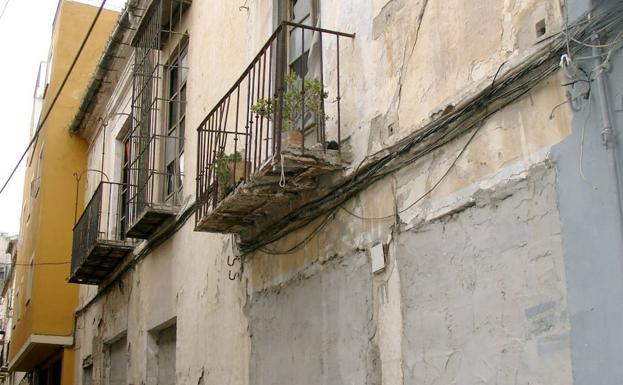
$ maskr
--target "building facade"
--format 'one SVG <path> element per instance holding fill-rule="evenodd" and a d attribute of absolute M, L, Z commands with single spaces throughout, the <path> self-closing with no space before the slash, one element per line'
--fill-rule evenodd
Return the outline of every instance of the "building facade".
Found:
<path fill-rule="evenodd" d="M 74 313 L 78 299 L 78 288 L 67 282 L 67 271 L 70 261 L 72 239 L 70 231 L 58 231 L 63 228 L 71 228 L 75 218 L 75 204 L 82 204 L 81 195 L 76 201 L 75 190 L 86 165 L 87 144 L 79 138 L 68 137 L 66 129 L 76 110 L 101 50 L 108 38 L 117 13 L 106 10 L 101 13 L 81 56 L 70 77 L 64 78 L 99 8 L 73 1 L 60 1 L 55 15 L 48 61 L 40 69 L 34 95 L 32 135 L 38 136 L 27 157 L 23 197 L 23 208 L 17 252 L 12 271 L 12 314 L 10 346 L 8 353 L 8 369 L 12 376 L 20 372 L 28 373 L 22 382 L 40 385 L 68 385 L 73 383 L 74 353 Z"/>
<path fill-rule="evenodd" d="M 0 250 L 1 254 L 0 261 L 0 324 L 0 381 L 5 381 L 8 376 L 8 351 L 10 338 L 11 320 L 10 322 L 11 315 L 10 311 L 11 307 L 11 296 L 9 287 L 12 283 L 11 274 L 12 258 L 16 244 L 17 237 L 8 236 L 6 233 L 0 233 Z"/>
<path fill-rule="evenodd" d="M 9 262 L 5 265 L 4 279 L 1 286 L 0 309 L 0 316 L 3 320 L 4 334 L 0 344 L 2 344 L 1 351 L 2 356 L 1 360 L 2 364 L 0 367 L 0 383 L 7 385 L 20 384 L 25 377 L 26 373 L 17 371 L 9 371 L 9 353 L 11 345 L 11 337 L 13 328 L 15 280 L 15 271 L 17 256 L 18 236 L 13 236 L 4 238 L 6 247 L 4 249 L 6 253 L 5 260 Z"/>
<path fill-rule="evenodd" d="M 75 321 L 74 383 L 79 384 L 209 384 L 262 385 L 295 384 L 621 384 L 623 368 L 618 362 L 623 344 L 623 308 L 620 166 L 622 39 L 623 5 L 618 1 L 385 0 L 381 1 L 259 0 L 244 1 L 130 0 L 118 20 L 69 127 L 70 138 L 83 137 L 89 144 L 84 189 L 80 190 L 69 281 L 81 285 Z"/>

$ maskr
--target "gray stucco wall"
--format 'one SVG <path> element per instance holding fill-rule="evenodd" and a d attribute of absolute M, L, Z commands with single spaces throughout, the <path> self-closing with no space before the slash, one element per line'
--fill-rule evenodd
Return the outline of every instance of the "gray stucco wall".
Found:
<path fill-rule="evenodd" d="M 278 385 L 289 384 L 306 385 L 329 384 L 368 384 L 377 383 L 373 380 L 375 348 L 372 339 L 374 332 L 372 325 L 372 306 L 371 302 L 372 284 L 370 267 L 367 254 L 358 254 L 345 258 L 339 258 L 320 266 L 314 266 L 288 283 L 254 294 L 247 306 L 251 339 L 250 385 Z"/>
<path fill-rule="evenodd" d="M 572 123 L 573 133 L 552 150 L 556 164 L 562 235 L 568 291 L 568 308 L 571 325 L 571 342 L 574 385 L 617 385 L 623 383 L 623 366 L 621 360 L 623 349 L 623 228 L 619 203 L 620 199 L 612 150 L 604 148 L 601 135 L 603 127 L 600 108 L 603 101 L 599 95 L 597 82 L 593 82 L 590 102 L 584 101 L 579 112 L 574 113 Z M 623 58 L 620 51 L 612 56 L 611 70 L 603 74 L 608 90 L 608 108 L 619 143 L 616 151 L 621 154 L 620 142 L 623 128 Z M 588 1 L 570 2 L 570 11 L 577 14 L 587 10 L 590 5 Z M 589 73 L 596 64 L 593 60 L 579 63 Z M 591 49 L 586 49 L 583 56 L 591 56 Z M 576 95 L 577 90 L 569 89 Z M 609 1 L 599 1 L 603 5 Z"/>
<path fill-rule="evenodd" d="M 403 318 L 404 384 L 570 384 L 571 375 L 565 293 L 565 283 L 554 175 L 551 165 L 546 163 L 532 167 L 526 179 L 505 183 L 493 189 L 477 192 L 473 205 L 464 207 L 459 211 L 400 234 L 396 252 L 400 274 Z"/>

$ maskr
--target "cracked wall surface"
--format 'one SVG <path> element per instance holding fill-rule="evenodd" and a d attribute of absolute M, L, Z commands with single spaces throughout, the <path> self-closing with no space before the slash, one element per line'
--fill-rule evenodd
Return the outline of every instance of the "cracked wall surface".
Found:
<path fill-rule="evenodd" d="M 102 385 L 106 344 L 127 333 L 128 385 L 151 384 L 153 370 L 144 357 L 150 350 L 149 335 L 174 321 L 176 325 L 175 375 L 178 385 L 372 384 L 571 384 L 569 324 L 554 171 L 547 159 L 550 148 L 570 134 L 567 109 L 552 110 L 566 98 L 557 73 L 485 121 L 466 152 L 453 164 L 467 138 L 460 137 L 364 190 L 343 206 L 364 217 L 388 217 L 382 220 L 361 220 L 339 209 L 326 227 L 297 252 L 278 255 L 258 251 L 229 267 L 226 262 L 235 255 L 232 236 L 193 232 L 192 220 L 124 274 L 117 284 L 80 314 L 77 323 L 77 368 L 89 354 L 93 359 L 94 385 Z M 488 0 L 481 2 L 426 0 L 322 1 L 324 27 L 357 34 L 353 41 L 342 40 L 342 121 L 346 146 L 353 154 L 352 171 L 365 156 L 405 137 L 438 112 L 471 92 L 475 82 L 491 79 L 503 62 L 518 56 L 535 43 L 534 22 L 545 19 L 551 32 L 560 27 L 557 0 Z M 185 160 L 184 197 L 189 203 L 194 199 L 197 137 L 194 129 L 233 83 L 274 29 L 273 0 L 254 0 L 244 9 L 231 2 L 205 2 L 195 1 L 188 12 L 189 43 L 188 118 Z M 321 217 L 269 246 L 273 250 L 286 250 L 305 239 L 320 221 Z M 380 242 L 388 246 L 386 271 L 374 276 L 370 270 L 369 249 Z M 96 169 L 100 163 L 101 139 L 92 140 L 89 162 Z M 105 164 L 107 174 L 115 175 L 115 152 L 109 151 Z M 108 138 L 118 137 L 124 121 L 116 116 Z M 97 288 L 82 289 L 82 305 L 96 294 Z M 240 272 L 242 280 L 228 280 L 230 272 Z M 426 193 L 446 173 L 443 183 L 432 192 Z M 77 383 L 82 383 L 82 369 L 77 370 Z M 417 202 L 395 217 L 394 212 Z M 328 52 L 336 47 L 327 41 Z"/>
<path fill-rule="evenodd" d="M 373 366 L 378 362 L 374 340 L 375 326 L 372 322 L 372 287 L 370 267 L 366 253 L 358 253 L 345 258 L 336 258 L 297 276 L 277 286 L 254 293 L 247 304 L 247 314 L 249 321 L 249 331 L 251 338 L 250 385 L 313 384 L 379 384 L 375 377 L 379 369 Z"/>
<path fill-rule="evenodd" d="M 497 383 L 572 384 L 564 265 L 562 255 L 555 183 L 555 173 L 550 164 L 533 167 L 525 179 L 500 185 L 493 189 L 478 191 L 472 205 L 400 234 L 396 252 L 401 281 L 402 311 L 404 321 L 403 350 L 405 384 L 493 384 Z"/>
<path fill-rule="evenodd" d="M 614 163 L 617 156 L 620 165 L 623 159 L 620 148 L 605 147 L 603 141 L 604 122 L 601 107 L 605 105 L 610 117 L 614 133 L 619 139 L 623 133 L 623 53 L 619 50 L 612 53 L 608 71 L 602 74 L 606 84 L 605 101 L 598 91 L 592 93 L 590 97 L 580 102 L 571 122 L 572 134 L 552 150 L 556 165 L 562 236 L 568 291 L 568 311 L 570 321 L 574 385 L 614 385 L 623 383 L 623 368 L 619 359 L 623 354 L 623 331 L 620 326 L 623 322 L 623 281 L 621 277 L 623 270 L 623 219 L 621 211 L 621 184 L 617 185 L 623 178 L 622 169 Z M 570 18 L 591 8 L 595 3 L 616 4 L 619 0 L 602 0 L 594 2 L 578 0 L 570 2 Z M 586 61 L 580 64 L 581 68 L 589 71 L 596 65 L 594 61 Z M 593 50 L 589 46 L 582 55 L 593 55 Z M 582 90 L 569 88 L 574 95 Z"/>

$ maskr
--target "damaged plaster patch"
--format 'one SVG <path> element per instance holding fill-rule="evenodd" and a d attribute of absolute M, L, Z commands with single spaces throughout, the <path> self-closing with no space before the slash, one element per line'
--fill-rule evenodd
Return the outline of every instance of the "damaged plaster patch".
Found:
<path fill-rule="evenodd" d="M 246 305 L 251 343 L 249 385 L 316 384 L 377 384 L 378 348 L 374 343 L 375 326 L 371 325 L 372 315 L 372 277 L 368 259 L 364 252 L 344 258 L 335 258 L 327 262 L 314 275 L 302 275 L 280 286 L 255 293 Z"/>
<path fill-rule="evenodd" d="M 431 198 L 424 200 L 422 204 L 414 207 L 401 214 L 401 220 L 405 225 L 405 231 L 438 218 L 458 212 L 475 205 L 477 199 L 487 199 L 506 194 L 513 189 L 516 184 L 526 180 L 532 171 L 544 168 L 548 169 L 552 167 L 549 157 L 549 149 L 544 149 L 532 154 L 528 157 L 498 171 L 470 185 L 444 197 L 436 199 Z M 411 183 L 408 177 L 404 178 L 407 182 L 399 187 L 399 206 L 404 207 L 410 202 L 414 201 L 420 192 L 411 190 Z M 434 161 L 428 166 L 432 169 Z M 431 174 L 430 169 L 427 175 Z"/>
<path fill-rule="evenodd" d="M 527 318 L 533 318 L 549 310 L 553 309 L 556 305 L 557 304 L 553 301 L 549 301 L 532 307 L 525 310 L 525 314 Z"/>
<path fill-rule="evenodd" d="M 566 312 L 566 294 L 555 183 L 555 173 L 551 164 L 546 162 L 528 168 L 522 177 L 507 183 L 499 183 L 486 190 L 480 188 L 472 197 L 473 203 L 451 213 L 423 223 L 400 234 L 397 247 L 402 299 L 402 311 L 405 327 L 403 332 L 404 385 L 445 383 L 467 384 L 478 383 L 496 384 L 533 383 L 564 385 L 572 384 L 570 354 L 568 339 L 569 322 Z"/>
<path fill-rule="evenodd" d="M 390 26 L 395 14 L 404 7 L 404 0 L 389 0 L 382 8 L 378 15 L 373 19 L 373 37 L 376 41 L 383 33 L 389 24 Z"/>
<path fill-rule="evenodd" d="M 394 69 L 398 76 L 398 83 L 393 93 L 392 101 L 387 111 L 374 117 L 371 121 L 368 142 L 368 153 L 375 151 L 394 142 L 398 138 L 394 134 L 400 130 L 399 114 L 402 90 L 409 63 L 415 51 L 422 23 L 427 6 L 429 0 L 423 0 L 405 7 L 405 0 L 389 0 L 373 20 L 373 39 L 378 39 L 387 32 L 385 42 L 388 59 L 394 66 L 394 57 L 399 58 L 395 60 L 396 67 Z"/>

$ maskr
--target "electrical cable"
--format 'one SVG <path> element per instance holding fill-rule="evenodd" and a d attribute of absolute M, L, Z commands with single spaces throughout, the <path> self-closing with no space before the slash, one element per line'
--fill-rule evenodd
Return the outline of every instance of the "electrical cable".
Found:
<path fill-rule="evenodd" d="M 258 250 L 267 254 L 274 255 L 282 255 L 291 254 L 297 251 L 301 248 L 306 245 L 329 223 L 329 219 L 334 216 L 337 210 L 341 209 L 352 216 L 364 220 L 382 220 L 396 217 L 396 215 L 403 213 L 410 209 L 434 191 L 443 181 L 446 178 L 467 149 L 479 131 L 483 127 L 479 124 L 476 128 L 457 155 L 457 156 L 445 172 L 435 184 L 421 196 L 408 206 L 394 214 L 382 217 L 363 217 L 353 213 L 341 205 L 339 205 L 329 212 L 318 226 L 313 230 L 302 240 L 290 248 L 282 251 L 272 250 L 265 247 L 259 247 Z"/>
<path fill-rule="evenodd" d="M 36 130 L 35 131 L 31 140 L 7 179 L 0 190 L 0 195 L 4 191 L 32 146 L 36 143 L 39 134 L 43 126 L 47 120 L 51 112 L 66 84 L 81 54 L 82 53 L 100 15 L 103 10 L 107 0 L 103 0 L 86 34 L 69 68 L 60 86 L 44 116 L 40 121 Z"/>
<path fill-rule="evenodd" d="M 394 218 L 398 215 L 405 212 L 414 206 L 431 193 L 433 192 L 454 167 L 482 126 L 479 124 L 473 133 L 450 166 L 438 181 L 426 192 L 407 207 L 391 215 L 380 217 L 362 217 L 350 211 L 341 205 L 337 206 L 352 216 L 362 220 L 382 220 Z M 505 59 L 498 67 L 493 77 L 491 84 L 488 88 L 493 88 L 498 77 L 502 69 L 507 62 Z M 363 160 L 362 161 L 357 168 L 357 170 L 361 167 Z M 438 146 L 431 150 L 438 149 Z"/>
<path fill-rule="evenodd" d="M 603 44 L 590 44 L 579 40 L 573 37 L 568 35 L 567 33 L 563 32 L 570 40 L 585 47 L 592 48 L 608 48 L 616 45 L 622 42 L 623 42 L 623 38 L 621 38 L 623 35 L 623 31 L 616 35 L 618 36 L 612 42 Z"/>
<path fill-rule="evenodd" d="M 14 266 L 33 266 L 52 265 L 64 265 L 72 263 L 69 261 L 65 261 L 67 262 L 51 262 L 31 263 L 33 264 L 25 263 L 15 263 L 9 264 L 7 265 Z"/>
<path fill-rule="evenodd" d="M 308 244 L 329 222 L 330 217 L 334 215 L 337 210 L 337 207 L 330 212 L 325 217 L 317 227 L 301 241 L 289 249 L 282 251 L 271 250 L 265 247 L 260 247 L 259 250 L 267 254 L 274 255 L 282 255 L 291 254 L 297 251 L 302 247 Z"/>
<path fill-rule="evenodd" d="M 437 181 L 434 185 L 418 198 L 413 202 L 406 207 L 398 211 L 394 214 L 380 217 L 364 217 L 356 214 L 347 209 L 341 205 L 337 206 L 341 209 L 352 216 L 362 220 L 382 220 L 394 218 L 398 215 L 403 213 L 407 211 L 413 207 L 420 202 L 434 191 L 443 181 L 447 177 L 458 161 L 462 156 L 469 146 L 482 126 L 483 125 L 478 125 L 456 157 L 445 172 Z"/>
<path fill-rule="evenodd" d="M 8 5 L 10 1 L 11 0 L 6 0 L 6 1 L 3 7 L 1 12 L 0 13 L 0 20 L 2 20 L 2 18 L 4 15 Z"/>
<path fill-rule="evenodd" d="M 565 22 L 564 29 L 565 33 L 564 34 L 566 39 L 565 42 L 566 49 L 567 55 L 571 61 L 572 59 L 572 55 L 570 47 L 569 30 L 569 8 L 568 3 L 565 3 L 564 6 L 565 11 L 564 14 L 564 24 Z M 563 2 L 559 2 L 559 6 L 563 7 Z"/>

